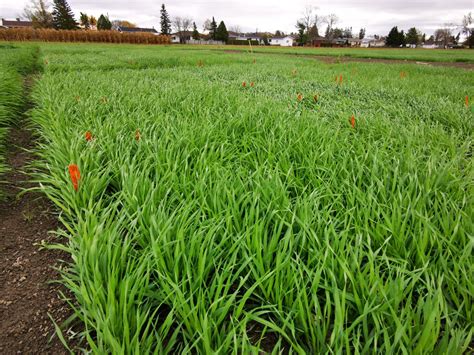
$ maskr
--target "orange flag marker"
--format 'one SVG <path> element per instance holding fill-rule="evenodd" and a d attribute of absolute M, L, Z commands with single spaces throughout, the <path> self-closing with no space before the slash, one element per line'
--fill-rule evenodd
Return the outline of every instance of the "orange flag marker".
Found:
<path fill-rule="evenodd" d="M 356 123 L 356 119 L 355 119 L 354 115 L 352 115 L 350 121 L 350 125 L 351 123 L 352 128 L 355 128 Z"/>
<path fill-rule="evenodd" d="M 73 185 L 74 190 L 77 191 L 78 191 L 79 182 L 80 178 L 80 172 L 78 166 L 75 164 L 70 164 L 68 167 L 71 181 Z"/>

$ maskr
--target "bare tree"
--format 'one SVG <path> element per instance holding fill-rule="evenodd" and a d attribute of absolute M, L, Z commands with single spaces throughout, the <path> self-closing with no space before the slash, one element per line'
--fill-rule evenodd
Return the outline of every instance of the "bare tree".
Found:
<path fill-rule="evenodd" d="M 238 34 L 242 33 L 241 27 L 238 25 L 233 25 L 229 27 L 229 31 L 237 33 L 240 33 Z"/>
<path fill-rule="evenodd" d="M 329 39 L 332 39 L 333 37 L 333 31 L 334 27 L 337 23 L 339 21 L 338 17 L 334 14 L 328 14 L 324 19 L 324 21 L 327 25 L 326 33 L 326 37 Z"/>
<path fill-rule="evenodd" d="M 180 43 L 186 43 L 186 42 L 189 38 L 186 37 L 190 37 L 187 32 L 191 29 L 193 21 L 189 18 L 185 17 L 181 17 L 177 16 L 172 20 L 172 24 L 180 39 Z"/>
<path fill-rule="evenodd" d="M 308 5 L 303 12 L 302 16 L 298 22 L 304 26 L 306 31 L 307 41 L 311 41 L 319 35 L 319 31 L 318 26 L 322 23 L 323 17 L 317 14 L 318 8 L 313 6 Z"/>
<path fill-rule="evenodd" d="M 210 19 L 206 19 L 203 24 L 203 32 L 210 31 L 211 31 L 212 28 L 211 24 L 211 20 Z"/>
<path fill-rule="evenodd" d="M 33 23 L 33 27 L 38 28 L 49 28 L 53 27 L 53 18 L 52 14 L 49 9 L 50 9 L 50 5 L 47 0 L 31 0 L 30 4 L 25 7 L 24 12 L 24 16 L 28 19 Z"/>
<path fill-rule="evenodd" d="M 474 20 L 471 12 L 468 13 L 468 14 L 463 17 L 462 26 L 462 33 L 467 36 L 467 38 L 465 44 L 467 44 L 470 48 L 474 48 Z"/>
<path fill-rule="evenodd" d="M 437 29 L 434 34 L 436 44 L 437 43 L 438 43 L 442 44 L 444 48 L 447 48 L 449 43 L 451 42 L 453 38 L 452 33 L 451 24 L 445 24 L 443 28 Z"/>

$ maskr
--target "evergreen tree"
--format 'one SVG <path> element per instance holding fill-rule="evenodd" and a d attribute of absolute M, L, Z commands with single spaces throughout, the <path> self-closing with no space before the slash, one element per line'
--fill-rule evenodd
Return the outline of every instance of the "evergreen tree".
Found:
<path fill-rule="evenodd" d="M 397 47 L 401 44 L 399 42 L 400 38 L 400 35 L 398 31 L 398 27 L 396 26 L 390 30 L 385 42 L 386 46 L 393 47 Z"/>
<path fill-rule="evenodd" d="M 398 37 L 398 47 L 401 46 L 405 46 L 406 44 L 406 37 L 403 30 L 399 32 Z"/>
<path fill-rule="evenodd" d="M 89 16 L 86 14 L 81 12 L 80 15 L 80 22 L 83 27 L 87 30 L 90 29 L 90 23 Z"/>
<path fill-rule="evenodd" d="M 365 28 L 361 28 L 359 32 L 359 39 L 361 39 L 361 40 L 365 38 L 366 29 Z"/>
<path fill-rule="evenodd" d="M 200 40 L 200 35 L 197 29 L 197 27 L 194 21 L 193 23 L 193 29 L 192 38 L 195 40 Z"/>
<path fill-rule="evenodd" d="M 414 27 L 413 27 L 409 29 L 406 35 L 406 43 L 413 45 L 416 45 L 420 43 L 420 34 L 418 30 Z"/>
<path fill-rule="evenodd" d="M 164 35 L 170 35 L 171 33 L 171 21 L 170 19 L 167 11 L 164 4 L 162 4 L 162 7 L 160 11 L 161 15 L 160 18 L 161 30 L 161 34 Z"/>
<path fill-rule="evenodd" d="M 309 40 L 311 42 L 319 37 L 319 33 L 318 28 L 316 25 L 313 25 L 307 32 L 307 40 Z"/>
<path fill-rule="evenodd" d="M 112 26 L 112 24 L 109 19 L 109 18 L 101 14 L 97 22 L 97 29 L 100 30 L 111 30 Z"/>
<path fill-rule="evenodd" d="M 227 29 L 224 22 L 222 20 L 216 30 L 216 40 L 227 42 L 229 37 Z"/>
<path fill-rule="evenodd" d="M 426 35 L 427 34 L 423 33 L 421 41 L 422 41 L 422 43 L 426 42 Z"/>
<path fill-rule="evenodd" d="M 298 21 L 296 26 L 298 30 L 298 41 L 299 45 L 303 46 L 306 42 L 307 40 L 306 31 L 306 27 L 304 23 L 300 21 Z"/>
<path fill-rule="evenodd" d="M 52 11 L 53 19 L 53 24 L 54 28 L 59 29 L 73 30 L 78 28 L 78 25 L 74 18 L 74 15 L 69 5 L 66 0 L 54 0 L 53 13 Z"/>
<path fill-rule="evenodd" d="M 216 35 L 217 37 L 217 24 L 213 16 L 212 21 L 210 27 L 210 31 L 211 39 L 213 40 L 217 40 Z"/>

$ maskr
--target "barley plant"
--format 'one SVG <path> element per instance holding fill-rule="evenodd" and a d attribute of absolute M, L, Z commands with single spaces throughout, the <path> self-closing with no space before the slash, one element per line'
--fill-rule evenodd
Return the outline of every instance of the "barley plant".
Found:
<path fill-rule="evenodd" d="M 188 48 L 42 44 L 44 71 L 32 94 L 36 107 L 30 114 L 39 144 L 34 178 L 58 208 L 64 228 L 58 234 L 68 242 L 56 245 L 72 255 L 72 263 L 63 272 L 63 281 L 73 296 L 74 321 L 80 323 L 81 346 L 95 353 L 301 353 L 460 354 L 472 351 L 474 317 L 473 298 L 473 107 L 464 105 L 464 96 L 474 94 L 473 71 L 406 64 L 328 63 L 285 55 L 263 55 Z"/>

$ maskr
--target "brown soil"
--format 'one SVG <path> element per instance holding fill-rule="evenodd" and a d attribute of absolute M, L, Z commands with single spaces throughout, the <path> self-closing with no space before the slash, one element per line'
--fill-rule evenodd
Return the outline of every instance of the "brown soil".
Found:
<path fill-rule="evenodd" d="M 374 63 L 397 64 L 413 64 L 429 66 L 454 67 L 469 70 L 474 70 L 474 63 L 456 62 L 427 62 L 411 60 L 388 59 L 372 58 L 366 58 L 348 57 L 340 56 L 342 57 L 330 56 L 323 56 L 307 54 L 293 53 L 282 53 L 260 52 L 255 52 L 255 54 L 264 55 L 285 55 L 309 58 L 311 58 L 325 62 L 330 64 L 342 62 L 367 62 Z M 224 52 L 233 53 L 244 53 L 243 51 L 235 50 L 224 50 Z"/>
<path fill-rule="evenodd" d="M 68 255 L 63 252 L 44 249 L 39 249 L 42 242 L 57 243 L 56 237 L 48 232 L 58 228 L 58 222 L 52 205 L 42 195 L 35 193 L 18 194 L 24 188 L 33 186 L 22 171 L 27 163 L 33 159 L 32 154 L 23 150 L 34 146 L 30 132 L 24 128 L 25 123 L 23 119 L 16 127 L 11 127 L 7 141 L 7 162 L 11 170 L 1 179 L 7 183 L 0 186 L 6 197 L 0 204 L 0 354 L 67 354 L 68 352 L 55 334 L 54 326 L 48 314 L 60 325 L 71 315 L 70 307 L 59 297 L 59 291 L 65 292 L 64 287 L 50 281 L 59 279 L 59 273 L 52 268 L 58 267 L 58 260 L 69 260 Z"/>

